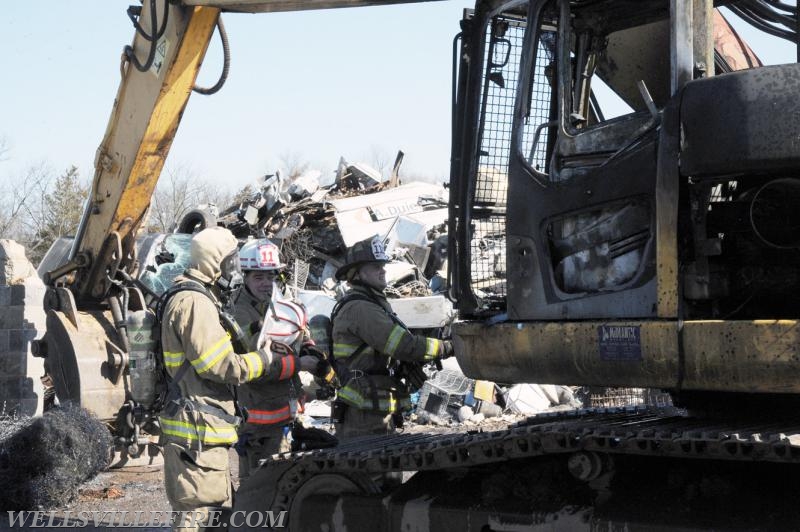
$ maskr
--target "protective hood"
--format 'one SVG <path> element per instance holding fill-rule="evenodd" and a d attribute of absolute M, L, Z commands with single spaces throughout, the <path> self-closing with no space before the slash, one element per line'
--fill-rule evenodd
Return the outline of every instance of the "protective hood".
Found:
<path fill-rule="evenodd" d="M 204 229 L 193 236 L 190 245 L 190 260 L 185 275 L 210 285 L 214 284 L 221 275 L 221 261 L 235 250 L 239 244 L 229 229 L 217 226 Z"/>

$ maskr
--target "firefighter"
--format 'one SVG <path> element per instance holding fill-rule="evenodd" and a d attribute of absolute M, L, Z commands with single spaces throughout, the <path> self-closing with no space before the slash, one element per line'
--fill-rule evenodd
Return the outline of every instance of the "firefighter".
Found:
<path fill-rule="evenodd" d="M 233 314 L 246 335 L 249 348 L 255 349 L 267 312 L 282 313 L 288 309 L 288 316 L 278 316 L 290 329 L 286 336 L 276 336 L 294 353 L 305 353 L 305 344 L 310 344 L 310 336 L 306 327 L 305 311 L 303 307 L 289 301 L 273 302 L 272 297 L 275 290 L 281 290 L 277 285 L 279 272 L 283 268 L 278 247 L 267 239 L 249 240 L 242 246 L 239 255 L 244 275 L 244 288 L 238 293 Z M 239 465 L 239 478 L 245 478 L 257 467 L 259 460 L 277 453 L 290 451 L 290 425 L 295 419 L 298 402 L 304 393 L 299 377 L 295 375 L 291 378 L 266 384 L 258 382 L 241 386 L 239 390 L 239 398 L 247 413 L 247 421 L 240 428 L 240 438 L 236 448 L 240 456 Z M 300 370 L 317 371 L 318 359 L 312 356 L 300 356 Z M 292 324 L 286 322 L 294 320 Z"/>
<path fill-rule="evenodd" d="M 338 441 L 360 436 L 393 433 L 402 423 L 402 412 L 411 408 L 407 387 L 391 369 L 396 361 L 418 363 L 447 358 L 453 354 L 452 342 L 412 334 L 395 315 L 383 292 L 387 285 L 384 266 L 389 260 L 378 236 L 355 243 L 346 253 L 345 262 L 335 273 L 337 280 L 346 280 L 352 287 L 333 311 L 332 340 L 336 371 L 342 386 L 338 391 L 334 406 L 334 419 Z"/>
<path fill-rule="evenodd" d="M 190 242 L 190 264 L 176 282 L 195 289 L 180 291 L 167 300 L 162 318 L 161 337 L 165 367 L 180 391 L 180 398 L 167 404 L 159 417 L 162 435 L 166 495 L 174 511 L 184 512 L 174 526 L 182 530 L 201 529 L 209 518 L 209 511 L 229 506 L 232 498 L 228 449 L 236 442 L 239 421 L 232 387 L 247 382 L 284 379 L 293 376 L 299 364 L 297 358 L 290 354 L 278 356 L 265 349 L 236 354 L 228 331 L 221 323 L 222 303 L 236 291 L 242 282 L 237 241 L 229 230 L 219 227 L 211 227 L 198 232 Z"/>

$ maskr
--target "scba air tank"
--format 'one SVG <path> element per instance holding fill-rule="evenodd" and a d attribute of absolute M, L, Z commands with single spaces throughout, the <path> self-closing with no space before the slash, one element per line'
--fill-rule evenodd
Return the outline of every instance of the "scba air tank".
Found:
<path fill-rule="evenodd" d="M 127 329 L 130 347 L 129 360 L 130 394 L 133 400 L 145 407 L 150 407 L 154 403 L 158 376 L 158 367 L 156 361 L 156 350 L 159 331 L 156 325 L 156 318 L 152 310 L 129 312 L 127 319 Z"/>

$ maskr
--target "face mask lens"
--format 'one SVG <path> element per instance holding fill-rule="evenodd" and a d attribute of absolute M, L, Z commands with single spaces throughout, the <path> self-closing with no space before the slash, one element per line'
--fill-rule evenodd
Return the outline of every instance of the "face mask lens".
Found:
<path fill-rule="evenodd" d="M 242 276 L 238 252 L 235 250 L 223 260 L 221 264 L 221 278 L 227 286 L 226 287 L 227 289 L 232 290 L 237 289 L 242 283 L 243 278 Z"/>

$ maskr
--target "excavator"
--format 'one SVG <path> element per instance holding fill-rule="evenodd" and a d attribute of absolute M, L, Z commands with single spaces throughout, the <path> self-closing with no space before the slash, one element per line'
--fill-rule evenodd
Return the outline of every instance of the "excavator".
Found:
<path fill-rule="evenodd" d="M 673 405 L 577 410 L 532 417 L 501 430 L 379 436 L 268 460 L 240 486 L 233 510 L 287 512 L 290 530 L 737 530 L 797 528 L 790 489 L 800 460 L 800 306 L 800 208 L 800 102 L 797 97 L 800 63 L 764 66 L 715 8 L 724 6 L 767 35 L 800 45 L 797 6 L 778 0 L 477 0 L 453 41 L 453 103 L 448 248 L 449 292 L 460 317 L 451 327 L 458 362 L 466 376 L 494 381 L 662 389 L 671 395 Z M 47 332 L 33 347 L 45 361 L 60 400 L 77 403 L 114 422 L 118 440 L 132 456 L 144 451 L 147 417 L 129 392 L 127 313 L 145 308 L 155 297 L 138 283 L 143 253 L 138 231 L 221 11 L 262 12 L 403 3 L 326 0 L 151 0 L 129 11 L 137 29 L 133 44 L 126 49 L 123 76 L 105 137 L 98 150 L 91 195 L 77 235 L 63 262 L 47 274 Z M 616 95 L 611 105 L 601 89 Z"/>

